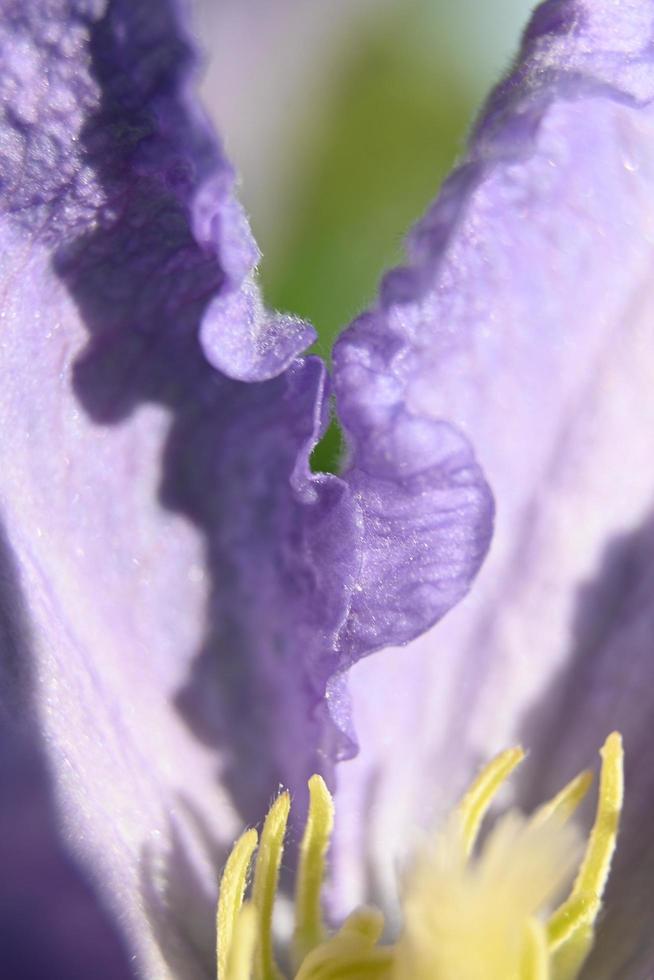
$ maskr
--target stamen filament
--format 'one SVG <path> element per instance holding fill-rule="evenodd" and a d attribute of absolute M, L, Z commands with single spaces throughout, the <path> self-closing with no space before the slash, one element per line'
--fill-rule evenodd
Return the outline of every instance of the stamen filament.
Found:
<path fill-rule="evenodd" d="M 572 816 L 589 791 L 593 781 L 593 773 L 589 770 L 585 770 L 569 782 L 557 795 L 537 809 L 532 818 L 532 825 L 539 826 L 552 819 L 560 819 L 563 824 Z"/>
<path fill-rule="evenodd" d="M 550 980 L 549 965 L 549 958 L 545 931 L 541 923 L 532 918 L 527 922 L 527 945 L 521 980 Z"/>
<path fill-rule="evenodd" d="M 458 812 L 461 828 L 461 833 L 465 856 L 468 857 L 471 853 L 475 843 L 484 817 L 493 799 L 501 786 L 526 755 L 520 746 L 502 752 L 483 768 L 460 802 Z"/>
<path fill-rule="evenodd" d="M 383 915 L 378 909 L 363 907 L 350 914 L 336 934 L 316 948 L 305 958 L 294 980 L 361 980 L 389 980 L 393 959 L 393 948 L 375 946 L 383 931 Z"/>
<path fill-rule="evenodd" d="M 322 919 L 321 894 L 325 871 L 325 861 L 333 827 L 333 802 L 324 780 L 318 775 L 313 775 L 309 781 L 310 804 L 307 821 L 301 844 L 296 889 L 295 904 L 294 956 L 297 967 L 301 964 L 307 954 L 324 940 L 325 932 Z"/>
<path fill-rule="evenodd" d="M 347 933 L 356 934 L 373 945 L 381 938 L 384 926 L 384 916 L 379 909 L 368 906 L 362 906 L 350 914 L 346 919 L 340 929 L 341 934 Z"/>
<path fill-rule="evenodd" d="M 229 951 L 225 976 L 225 980 L 250 980 L 257 938 L 257 920 L 256 911 L 251 903 L 245 903 L 241 909 L 236 920 L 232 941 Z"/>
<path fill-rule="evenodd" d="M 623 798 L 623 752 L 621 735 L 612 732 L 601 749 L 602 764 L 596 816 L 582 864 L 570 896 L 552 915 L 548 924 L 548 938 L 550 949 L 555 950 L 581 927 L 593 922 L 599 911 L 616 843 Z"/>
<path fill-rule="evenodd" d="M 275 961 L 273 950 L 272 921 L 274 902 L 277 888 L 287 822 L 290 809 L 290 794 L 284 791 L 275 801 L 267 814 L 262 832 L 256 861 L 254 881 L 252 891 L 252 903 L 256 909 L 257 921 L 257 946 L 254 959 L 254 980 L 282 980 L 282 975 Z"/>
<path fill-rule="evenodd" d="M 594 930 L 592 925 L 588 924 L 580 927 L 575 931 L 551 954 L 552 966 L 552 980 L 576 980 L 594 942 Z"/>
<path fill-rule="evenodd" d="M 231 948 L 236 942 L 235 931 L 244 896 L 248 873 L 253 853 L 257 845 L 258 836 L 256 830 L 251 829 L 243 833 L 232 849 L 226 864 L 221 880 L 217 913 L 217 950 L 218 980 L 232 980 L 228 967 Z"/>
<path fill-rule="evenodd" d="M 339 943 L 336 939 L 315 949 L 306 959 L 294 980 L 391 980 L 393 959 L 393 951 L 391 947 L 366 947 L 361 944 L 357 946 L 351 943 Z"/>

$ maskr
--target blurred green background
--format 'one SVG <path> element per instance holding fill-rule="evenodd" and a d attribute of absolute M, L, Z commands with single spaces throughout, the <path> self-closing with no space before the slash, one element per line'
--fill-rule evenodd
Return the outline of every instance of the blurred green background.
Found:
<path fill-rule="evenodd" d="M 211 54 L 205 82 L 205 99 L 225 137 L 230 155 L 242 175 L 241 194 L 263 253 L 259 274 L 268 305 L 309 318 L 319 332 L 318 350 L 328 361 L 335 336 L 374 299 L 381 274 L 402 259 L 402 241 L 407 231 L 435 197 L 440 184 L 464 148 L 466 134 L 490 87 L 501 75 L 517 47 L 532 4 L 527 0 L 368 0 L 274 0 L 209 0 L 199 13 Z M 333 467 L 338 438 L 334 430 L 320 452 L 320 464 Z"/>
<path fill-rule="evenodd" d="M 444 49 L 435 57 L 420 40 L 422 27 L 419 4 L 413 4 L 411 14 L 395 9 L 371 20 L 369 29 L 345 55 L 319 119 L 308 118 L 303 131 L 310 148 L 296 186 L 297 201 L 291 232 L 282 250 L 264 258 L 261 269 L 264 292 L 273 307 L 292 310 L 312 320 L 320 335 L 320 352 L 327 357 L 337 332 L 373 298 L 381 272 L 399 261 L 403 234 L 428 204 L 462 146 L 463 136 L 472 110 L 471 101 L 457 74 L 452 51 Z"/>

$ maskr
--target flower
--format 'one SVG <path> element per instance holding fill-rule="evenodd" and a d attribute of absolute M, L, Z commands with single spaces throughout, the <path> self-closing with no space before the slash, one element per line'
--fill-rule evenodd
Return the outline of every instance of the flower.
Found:
<path fill-rule="evenodd" d="M 500 501 L 497 542 L 478 589 L 433 635 L 392 659 L 384 653 L 352 673 L 360 759 L 339 769 L 336 882 L 346 894 L 356 891 L 342 865 L 363 827 L 360 795 L 374 785 L 379 801 L 367 832 L 382 873 L 417 794 L 425 811 L 424 774 L 465 779 L 474 757 L 511 733 L 560 670 L 571 701 L 549 696 L 544 708 L 575 719 L 574 746 L 584 755 L 598 725 L 621 727 L 636 746 L 650 702 L 635 683 L 634 697 L 606 702 L 593 723 L 579 706 L 584 692 L 607 698 L 616 653 L 600 641 L 614 629 L 635 629 L 626 646 L 642 662 L 645 576 L 639 565 L 626 603 L 624 578 L 606 587 L 620 612 L 593 616 L 593 665 L 567 645 L 576 587 L 594 572 L 607 536 L 637 532 L 649 505 L 646 414 L 652 410 L 647 351 L 650 165 L 650 0 L 549 0 L 534 17 L 518 67 L 489 102 L 467 157 L 411 240 L 409 265 L 386 278 L 379 305 L 345 333 L 336 350 L 333 385 L 351 451 L 342 476 L 310 473 L 309 454 L 328 418 L 329 382 L 320 361 L 299 356 L 314 335 L 303 320 L 264 311 L 252 270 L 259 256 L 233 192 L 233 174 L 192 99 L 189 46 L 173 3 L 150 0 L 8 0 L 0 30 L 2 56 L 3 374 L 2 412 L 5 453 L 0 489 L 4 524 L 2 706 L 3 851 L 16 870 L 0 907 L 14 909 L 11 929 L 1 930 L 13 976 L 63 975 L 130 976 L 129 949 L 140 976 L 204 977 L 209 970 L 216 868 L 242 822 L 257 820 L 278 780 L 294 788 L 355 750 L 344 673 L 367 652 L 412 640 L 464 597 L 485 555 L 491 531 L 491 494 L 470 446 L 470 435 Z M 539 790 L 572 762 L 552 738 L 533 736 Z M 646 852 L 643 817 L 652 791 L 646 778 L 626 815 L 629 861 Z M 623 929 L 628 945 L 613 944 L 618 968 L 648 961 L 637 932 Z M 627 863 L 615 878 L 626 909 L 637 893 Z M 389 753 L 383 716 L 391 717 L 404 779 Z M 400 692 L 412 716 L 404 720 L 386 691 Z M 422 698 L 444 727 L 429 731 Z M 539 647 L 533 629 L 541 621 L 550 629 Z M 545 606 L 542 582 L 555 582 Z"/>
<path fill-rule="evenodd" d="M 296 356 L 315 336 L 302 320 L 264 312 L 251 269 L 259 256 L 232 190 L 233 176 L 189 91 L 192 58 L 174 5 L 160 2 L 33 2 L 8 7 L 3 22 L 3 290 L 6 459 L 2 496 L 12 601 L 9 625 L 22 675 L 9 663 L 2 692 L 17 754 L 25 741 L 51 773 L 64 843 L 97 884 L 146 973 L 203 974 L 210 926 L 218 858 L 202 853 L 201 821 L 227 846 L 242 814 L 257 816 L 280 779 L 292 787 L 353 749 L 340 673 L 358 657 L 389 639 L 407 640 L 439 617 L 466 591 L 488 545 L 492 499 L 466 440 L 445 423 L 409 417 L 389 384 L 386 411 L 396 417 L 385 430 L 353 408 L 349 425 L 367 440 L 344 478 L 310 473 L 308 454 L 327 420 L 327 375 L 320 360 Z M 187 906 L 189 923 L 170 926 L 170 906 Z M 184 876 L 184 860 L 201 865 Z M 23 732 L 28 711 L 38 715 Z"/>

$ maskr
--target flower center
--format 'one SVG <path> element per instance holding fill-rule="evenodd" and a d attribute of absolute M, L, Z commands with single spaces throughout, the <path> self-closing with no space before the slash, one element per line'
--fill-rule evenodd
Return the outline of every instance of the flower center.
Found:
<path fill-rule="evenodd" d="M 519 747 L 500 754 L 483 769 L 457 807 L 445 829 L 416 855 L 404 883 L 402 901 L 404 928 L 394 945 L 380 944 L 384 918 L 379 910 L 365 907 L 354 911 L 334 934 L 328 935 L 322 921 L 321 895 L 326 855 L 333 824 L 333 801 L 320 775 L 309 780 L 310 809 L 301 845 L 296 885 L 293 954 L 296 980 L 576 980 L 593 944 L 595 927 L 615 847 L 623 796 L 623 756 L 621 736 L 613 732 L 601 750 L 602 761 L 596 818 L 584 850 L 570 819 L 590 788 L 593 774 L 584 771 L 528 818 L 512 811 L 498 819 L 481 848 L 475 847 L 482 821 L 497 791 L 525 756 Z M 217 915 L 218 980 L 284 980 L 273 953 L 272 916 L 290 804 L 288 791 L 276 798 L 265 820 L 260 840 L 255 830 L 247 830 L 236 843 L 223 871 Z M 249 870 L 258 844 L 250 899 L 244 902 Z M 556 900 L 578 867 L 569 895 L 557 907 Z"/>

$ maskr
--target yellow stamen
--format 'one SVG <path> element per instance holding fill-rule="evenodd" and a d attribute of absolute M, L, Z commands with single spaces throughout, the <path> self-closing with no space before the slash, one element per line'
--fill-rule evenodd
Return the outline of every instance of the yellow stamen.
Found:
<path fill-rule="evenodd" d="M 301 845 L 296 887 L 295 908 L 294 952 L 295 962 L 299 966 L 310 951 L 324 940 L 325 932 L 322 920 L 321 895 L 325 869 L 325 861 L 333 827 L 333 800 L 322 778 L 315 774 L 309 781 L 310 804 L 307 821 Z"/>
<path fill-rule="evenodd" d="M 602 764 L 596 816 L 582 864 L 570 896 L 552 915 L 548 924 L 548 939 L 551 952 L 555 951 L 581 929 L 593 923 L 599 911 L 616 845 L 620 817 L 623 801 L 623 752 L 621 735 L 612 732 L 601 749 Z"/>
<path fill-rule="evenodd" d="M 594 930 L 592 925 L 584 925 L 570 935 L 568 939 L 551 954 L 551 980 L 576 980 L 591 949 L 594 941 Z"/>
<path fill-rule="evenodd" d="M 287 822 L 290 809 L 290 794 L 284 791 L 275 801 L 267 814 L 262 832 L 257 856 L 252 896 L 252 901 L 257 913 L 257 945 L 254 961 L 254 980 L 281 980 L 282 975 L 275 961 L 273 950 L 272 921 L 274 900 L 277 888 Z"/>
<path fill-rule="evenodd" d="M 303 965 L 295 980 L 392 980 L 392 951 L 388 948 L 375 948 L 363 951 L 347 946 L 326 945 L 313 951 Z"/>
<path fill-rule="evenodd" d="M 348 917 L 335 935 L 312 951 L 303 962 L 295 980 L 336 980 L 336 978 L 366 978 L 366 980 L 390 980 L 390 970 L 392 962 L 392 951 L 388 948 L 381 948 L 374 946 L 380 938 L 383 928 L 383 915 L 376 909 L 364 907 L 355 911 Z"/>
<path fill-rule="evenodd" d="M 569 782 L 557 795 L 537 809 L 532 818 L 532 825 L 537 826 L 555 819 L 565 822 L 572 816 L 589 791 L 593 781 L 593 774 L 589 769 L 581 773 Z"/>
<path fill-rule="evenodd" d="M 461 801 L 454 821 L 419 858 L 407 880 L 403 900 L 404 928 L 395 945 L 381 945 L 384 920 L 379 910 L 366 907 L 354 911 L 330 938 L 322 922 L 320 895 L 333 820 L 333 801 L 321 777 L 311 778 L 309 815 L 301 844 L 295 901 L 294 947 L 297 960 L 296 980 L 463 980 L 576 980 L 594 942 L 593 926 L 600 909 L 615 847 L 623 796 L 623 755 L 620 735 L 609 735 L 601 751 L 602 764 L 596 817 L 571 894 L 548 919 L 546 915 L 561 887 L 571 880 L 579 849 L 575 829 L 568 822 L 591 786 L 592 774 L 584 771 L 527 819 L 514 812 L 499 818 L 477 855 L 471 857 L 481 823 L 499 788 L 525 755 L 520 747 L 504 752 L 483 769 Z M 263 826 L 250 902 L 243 904 L 247 875 L 257 841 L 256 831 L 247 831 L 237 842 L 223 873 L 217 917 L 219 980 L 283 980 L 273 955 L 272 916 L 290 804 L 289 793 L 284 793 L 273 803 Z"/>
<path fill-rule="evenodd" d="M 542 925 L 538 920 L 531 918 L 527 924 L 527 945 L 521 980 L 550 980 L 549 961 L 547 946 L 546 935 Z"/>
<path fill-rule="evenodd" d="M 373 907 L 364 906 L 357 909 L 348 916 L 338 932 L 342 934 L 347 932 L 359 935 L 371 945 L 375 944 L 382 936 L 384 925 L 384 917 L 380 910 Z"/>
<path fill-rule="evenodd" d="M 248 873 L 252 857 L 257 844 L 258 836 L 256 830 L 248 830 L 239 839 L 234 846 L 226 863 L 221 880 L 217 913 L 217 948 L 218 980 L 231 980 L 228 970 L 230 951 L 235 940 L 235 928 L 243 901 Z"/>
<path fill-rule="evenodd" d="M 332 980 L 343 978 L 374 980 L 390 980 L 390 972 L 392 965 L 392 950 L 388 947 L 377 947 L 376 944 L 381 937 L 384 922 L 382 913 L 373 908 L 363 907 L 350 914 L 336 934 L 312 951 L 301 964 L 295 980 Z"/>
<path fill-rule="evenodd" d="M 473 849 L 484 817 L 493 799 L 504 782 L 524 758 L 525 754 L 521 747 L 515 747 L 501 753 L 483 768 L 459 804 L 458 813 L 465 856 L 469 856 Z"/>
<path fill-rule="evenodd" d="M 230 947 L 225 976 L 225 980 L 250 980 L 257 940 L 257 919 L 256 910 L 251 903 L 246 903 L 241 909 L 236 920 L 233 936 L 233 941 Z"/>

